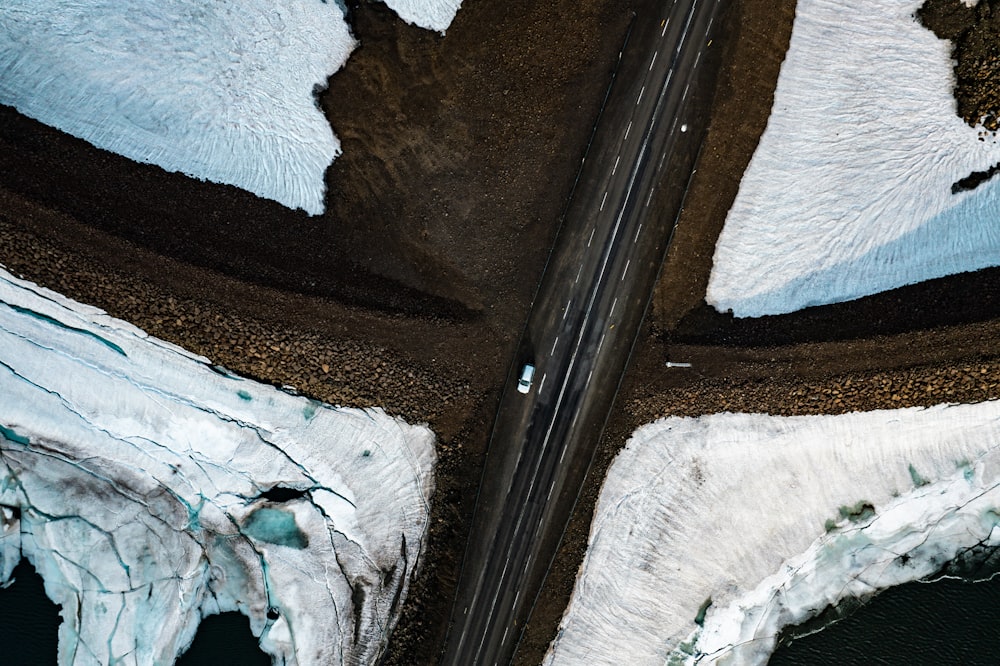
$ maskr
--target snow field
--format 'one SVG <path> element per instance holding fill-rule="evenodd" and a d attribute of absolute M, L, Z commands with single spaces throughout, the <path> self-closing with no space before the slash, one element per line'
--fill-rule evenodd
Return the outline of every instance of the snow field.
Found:
<path fill-rule="evenodd" d="M 1000 542 L 1000 402 L 830 416 L 778 417 L 755 414 L 720 414 L 698 418 L 668 418 L 638 429 L 611 467 L 600 496 L 591 529 L 589 546 L 571 601 L 546 658 L 545 664 L 634 664 L 697 663 L 766 664 L 777 632 L 848 596 L 864 596 L 890 586 L 932 575 L 963 548 Z"/>
<path fill-rule="evenodd" d="M 342 150 L 315 98 L 356 47 L 339 2 L 305 0 L 192 2 L 188 0 L 166 0 L 134 6 L 108 0 L 11 0 L 0 5 L 0 102 L 30 117 L 125 157 L 204 180 L 232 185 L 316 216 L 325 210 L 325 171 Z M 443 33 L 456 13 L 461 0 L 396 0 L 389 3 L 405 20 Z"/>
<path fill-rule="evenodd" d="M 249 616 L 251 629 L 278 664 L 374 663 L 383 651 L 424 548 L 435 458 L 432 431 L 373 410 L 336 408 L 234 376 L 200 358 L 103 313 L 0 271 L 0 458 L 0 574 L 6 577 L 23 553 L 44 578 L 47 595 L 61 606 L 59 664 L 170 664 L 193 639 L 201 616 L 235 609 Z M 266 491 L 284 489 L 285 497 L 267 497 Z"/>
<path fill-rule="evenodd" d="M 980 142 L 979 131 L 966 125 L 955 113 L 950 41 L 940 40 L 913 17 L 922 0 L 873 0 L 859 4 L 845 0 L 800 0 L 790 45 L 781 69 L 770 119 L 746 172 L 717 244 L 706 300 L 720 311 L 732 310 L 737 318 L 789 313 L 806 307 L 849 300 L 925 280 L 1000 264 L 1000 226 L 994 223 L 1000 206 L 1000 185 L 994 179 L 971 191 L 951 194 L 951 185 L 974 171 L 982 171 L 1000 162 L 1000 145 L 992 135 Z"/>

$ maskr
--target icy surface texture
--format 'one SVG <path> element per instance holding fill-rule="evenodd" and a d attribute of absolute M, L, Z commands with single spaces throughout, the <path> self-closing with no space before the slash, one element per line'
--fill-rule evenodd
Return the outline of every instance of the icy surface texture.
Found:
<path fill-rule="evenodd" d="M 928 279 L 1000 264 L 1000 225 L 996 224 L 1000 185 L 993 179 L 974 190 L 951 194 L 951 185 L 974 171 L 983 171 L 1000 162 L 1000 146 L 992 134 L 979 141 L 979 131 L 966 125 L 955 113 L 950 45 L 919 24 L 913 15 L 923 0 L 799 0 L 788 54 L 781 68 L 770 120 L 744 176 L 717 245 L 706 300 L 720 311 L 731 309 L 738 318 L 785 313 L 809 306 L 845 301 Z"/>
<path fill-rule="evenodd" d="M 386 5 L 407 23 L 444 33 L 454 18 L 461 4 L 461 0 L 384 0 Z"/>
<path fill-rule="evenodd" d="M 6 578 L 23 553 L 43 577 L 48 596 L 61 607 L 60 664 L 169 664 L 193 639 L 201 617 L 235 609 L 247 615 L 264 651 L 283 664 L 372 664 L 383 650 L 424 547 L 435 457 L 432 432 L 376 410 L 339 409 L 231 375 L 201 359 L 107 315 L 0 271 L 0 528 L 0 574 Z"/>
<path fill-rule="evenodd" d="M 798 623 L 845 597 L 863 597 L 881 589 L 931 575 L 962 550 L 982 543 L 1000 545 L 1000 402 L 807 418 L 728 413 L 698 418 L 668 418 L 639 429 L 612 465 L 602 490 L 591 529 L 589 548 L 569 606 L 545 664 L 631 664 L 697 663 L 766 664 L 779 628 Z"/>
<path fill-rule="evenodd" d="M 343 17 L 342 3 L 310 0 L 231 2 L 164 0 L 136 5 L 108 0 L 8 0 L 0 4 L 0 103 L 109 151 L 205 180 L 233 185 L 313 215 L 324 212 L 325 171 L 342 149 L 314 96 L 347 59 L 356 44 Z M 387 3 L 405 20 L 443 33 L 459 8 L 460 0 L 397 0 Z"/>

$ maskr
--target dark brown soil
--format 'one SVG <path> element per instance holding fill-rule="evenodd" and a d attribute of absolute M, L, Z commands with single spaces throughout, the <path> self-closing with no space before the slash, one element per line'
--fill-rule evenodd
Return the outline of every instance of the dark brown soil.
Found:
<path fill-rule="evenodd" d="M 1000 3 L 995 0 L 981 0 L 972 8 L 960 0 L 927 0 L 916 13 L 923 24 L 940 38 L 953 41 L 952 55 L 956 80 L 954 92 L 958 114 L 972 127 L 980 125 L 993 132 L 1000 130 Z"/>

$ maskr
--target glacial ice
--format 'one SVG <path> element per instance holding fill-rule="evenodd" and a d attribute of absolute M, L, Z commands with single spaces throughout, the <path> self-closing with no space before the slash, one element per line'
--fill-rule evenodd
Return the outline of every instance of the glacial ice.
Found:
<path fill-rule="evenodd" d="M 756 414 L 719 414 L 697 418 L 667 418 L 638 429 L 611 467 L 600 496 L 591 528 L 589 547 L 571 601 L 544 664 L 765 664 L 781 627 L 797 624 L 847 597 L 865 597 L 885 588 L 938 574 L 943 564 L 970 548 L 1000 545 L 1000 401 L 829 416 L 779 417 Z"/>
<path fill-rule="evenodd" d="M 336 408 L 242 378 L 106 314 L 0 271 L 0 540 L 0 580 L 6 580 L 23 554 L 43 577 L 47 595 L 60 606 L 59 664 L 170 664 L 192 641 L 202 616 L 236 610 L 245 614 L 264 651 L 281 664 L 373 664 L 384 649 L 424 547 L 435 458 L 432 431 L 373 410 Z"/>
<path fill-rule="evenodd" d="M 952 183 L 1000 162 L 1000 142 L 965 124 L 955 113 L 951 45 L 920 25 L 913 15 L 923 0 L 799 0 L 789 49 L 782 65 L 769 122 L 744 176 L 716 247 L 706 300 L 719 311 L 731 309 L 738 318 L 791 312 L 809 306 L 845 301 L 920 281 L 1000 264 L 1000 227 L 994 223 L 1000 199 L 1000 184 L 994 179 L 971 191 L 951 194 Z"/>
<path fill-rule="evenodd" d="M 454 18 L 461 4 L 461 0 L 384 0 L 385 4 L 397 14 L 400 18 L 409 23 L 444 34 Z"/>
<path fill-rule="evenodd" d="M 342 3 L 313 0 L 285 0 L 232 3 L 162 0 L 137 6 L 109 0 L 8 0 L 0 5 L 0 102 L 30 117 L 123 156 L 201 179 L 232 185 L 314 215 L 324 212 L 325 171 L 341 151 L 339 143 L 314 96 L 344 63 L 356 44 L 343 15 Z M 443 32 L 457 10 L 460 0 L 396 0 L 400 14 L 407 20 Z"/>

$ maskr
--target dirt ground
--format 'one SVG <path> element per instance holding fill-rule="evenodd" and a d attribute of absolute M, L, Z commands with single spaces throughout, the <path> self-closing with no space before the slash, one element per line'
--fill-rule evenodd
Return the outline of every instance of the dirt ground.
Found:
<path fill-rule="evenodd" d="M 549 2 L 467 0 L 446 38 L 402 24 L 381 5 L 364 3 L 353 15 L 360 46 L 320 100 L 345 150 L 327 174 L 329 211 L 314 219 L 230 187 L 197 181 L 111 155 L 0 107 L 0 262 L 15 273 L 112 313 L 238 372 L 336 404 L 383 407 L 414 422 L 428 422 L 440 437 L 437 481 L 428 551 L 385 662 L 397 665 L 434 664 L 442 640 L 490 427 L 503 381 L 633 8 L 650 0 L 553 0 Z M 821 413 L 994 398 L 1000 396 L 1000 357 L 991 350 L 1000 328 L 1000 271 L 988 271 L 938 280 L 846 304 L 746 322 L 715 313 L 702 301 L 716 238 L 766 120 L 794 14 L 794 0 L 735 0 L 724 65 L 703 152 L 658 289 L 594 468 L 519 654 L 519 664 L 538 664 L 556 628 L 585 548 L 590 517 L 604 471 L 633 428 L 657 417 L 741 410 L 784 414 Z M 693 362 L 692 370 L 665 370 L 667 360 Z"/>

